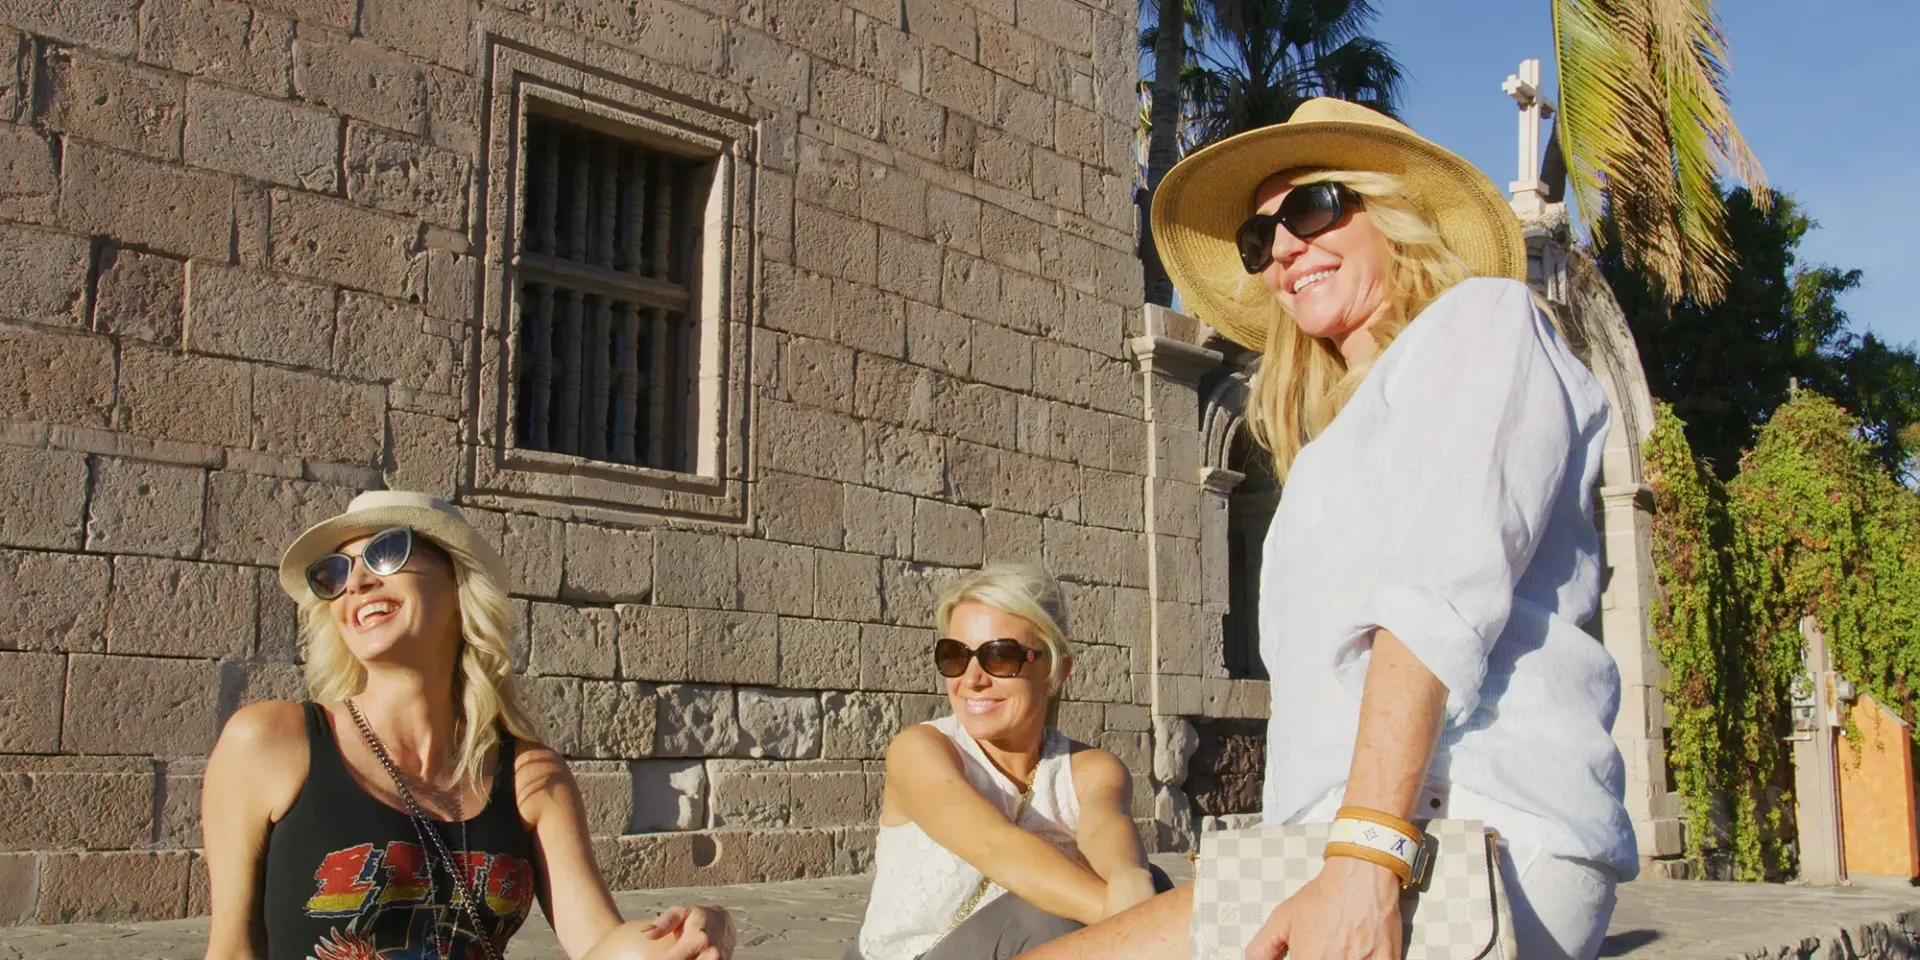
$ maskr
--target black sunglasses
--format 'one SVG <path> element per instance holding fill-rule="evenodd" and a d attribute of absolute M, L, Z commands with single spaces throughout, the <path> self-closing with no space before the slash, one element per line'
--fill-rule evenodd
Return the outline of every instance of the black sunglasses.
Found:
<path fill-rule="evenodd" d="M 407 526 L 397 526 L 378 532 L 368 539 L 360 557 L 368 570 L 377 575 L 386 576 L 396 573 L 406 564 L 413 550 L 413 531 Z M 345 553 L 336 552 L 317 559 L 306 568 L 305 577 L 309 589 L 319 600 L 330 601 L 342 595 L 348 587 L 355 558 Z"/>
<path fill-rule="evenodd" d="M 1045 651 L 1031 649 L 1010 638 L 993 639 L 971 649 L 956 639 L 942 638 L 936 641 L 933 652 L 935 665 L 943 677 L 958 678 L 965 674 L 969 661 L 977 658 L 986 673 L 994 677 L 1009 678 L 1017 676 L 1028 662 L 1045 657 Z"/>
<path fill-rule="evenodd" d="M 1303 241 L 1331 230 L 1341 222 L 1349 211 L 1364 207 L 1361 197 L 1347 186 L 1338 182 L 1325 181 L 1294 187 L 1273 213 L 1252 215 L 1236 230 L 1236 245 L 1247 274 L 1258 274 L 1272 262 L 1272 249 L 1276 226 L 1284 227 L 1294 236 Z"/>

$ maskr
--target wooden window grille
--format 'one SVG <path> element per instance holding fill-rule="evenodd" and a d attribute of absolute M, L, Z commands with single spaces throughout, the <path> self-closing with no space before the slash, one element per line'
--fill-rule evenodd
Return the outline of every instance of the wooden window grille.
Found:
<path fill-rule="evenodd" d="M 517 255 L 519 320 L 515 380 L 515 441 L 519 447 L 684 473 L 691 468 L 699 346 L 697 311 L 699 221 L 696 194 L 707 164 L 557 119 L 534 116 L 527 121 L 522 237 Z"/>

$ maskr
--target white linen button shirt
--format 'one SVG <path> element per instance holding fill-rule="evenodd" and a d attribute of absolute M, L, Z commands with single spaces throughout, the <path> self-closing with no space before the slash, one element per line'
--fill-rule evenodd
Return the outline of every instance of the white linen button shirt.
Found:
<path fill-rule="evenodd" d="M 1591 500 L 1609 420 L 1608 402 L 1593 375 L 1560 339 L 1520 281 L 1479 277 L 1460 283 L 1424 310 L 1380 356 L 1346 407 L 1294 461 L 1264 547 L 1259 623 L 1272 694 L 1264 804 L 1267 823 L 1291 823 L 1344 784 L 1351 763 L 1373 628 L 1390 630 L 1447 686 L 1446 721 L 1427 778 L 1520 810 L 1527 821 L 1493 825 L 1542 854 L 1600 861 L 1630 880 L 1639 869 L 1632 828 L 1623 806 L 1624 765 L 1609 732 L 1621 697 L 1617 666 L 1600 642 L 1580 627 L 1596 613 L 1602 571 Z"/>

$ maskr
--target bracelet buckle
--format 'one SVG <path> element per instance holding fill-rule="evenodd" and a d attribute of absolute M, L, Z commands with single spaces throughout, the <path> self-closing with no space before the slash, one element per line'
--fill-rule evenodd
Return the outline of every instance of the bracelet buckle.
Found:
<path fill-rule="evenodd" d="M 1435 842 L 1431 836 L 1423 833 L 1416 843 L 1416 847 L 1411 864 L 1409 877 L 1402 885 L 1402 890 L 1415 889 L 1424 891 L 1429 883 L 1433 863 L 1436 857 Z"/>

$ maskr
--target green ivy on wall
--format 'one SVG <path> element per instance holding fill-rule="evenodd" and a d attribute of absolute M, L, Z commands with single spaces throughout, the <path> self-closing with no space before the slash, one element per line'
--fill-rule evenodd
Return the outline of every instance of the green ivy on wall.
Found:
<path fill-rule="evenodd" d="M 1684 435 L 1684 425 L 1664 402 L 1656 407 L 1654 427 L 1645 447 L 1645 479 L 1654 491 L 1653 556 L 1659 590 L 1651 615 L 1656 651 L 1669 672 L 1665 698 L 1669 724 L 1667 760 L 1675 785 L 1686 804 L 1688 856 L 1698 858 L 1718 837 L 1713 825 L 1713 805 L 1726 768 L 1723 729 L 1726 715 L 1739 707 L 1727 703 L 1731 685 L 1725 672 L 1740 665 L 1723 650 L 1726 638 L 1734 633 L 1723 625 L 1729 612 L 1730 534 L 1724 487 L 1693 453 Z"/>
<path fill-rule="evenodd" d="M 1911 724 L 1916 716 L 1913 677 L 1920 673 L 1920 512 L 1920 498 L 1890 477 L 1860 433 L 1858 422 L 1825 397 L 1799 390 L 1769 419 L 1733 480 L 1722 486 L 1688 448 L 1681 422 L 1662 404 L 1645 450 L 1647 480 L 1655 493 L 1654 560 L 1660 590 L 1652 616 L 1658 654 L 1668 668 L 1667 701 L 1671 727 L 1668 760 L 1686 803 L 1690 857 L 1717 850 L 1728 855 L 1740 880 L 1779 878 L 1792 870 L 1790 770 L 1785 737 L 1791 733 L 1790 690 L 1802 668 L 1802 620 L 1811 616 L 1826 637 L 1837 670 Z"/>

